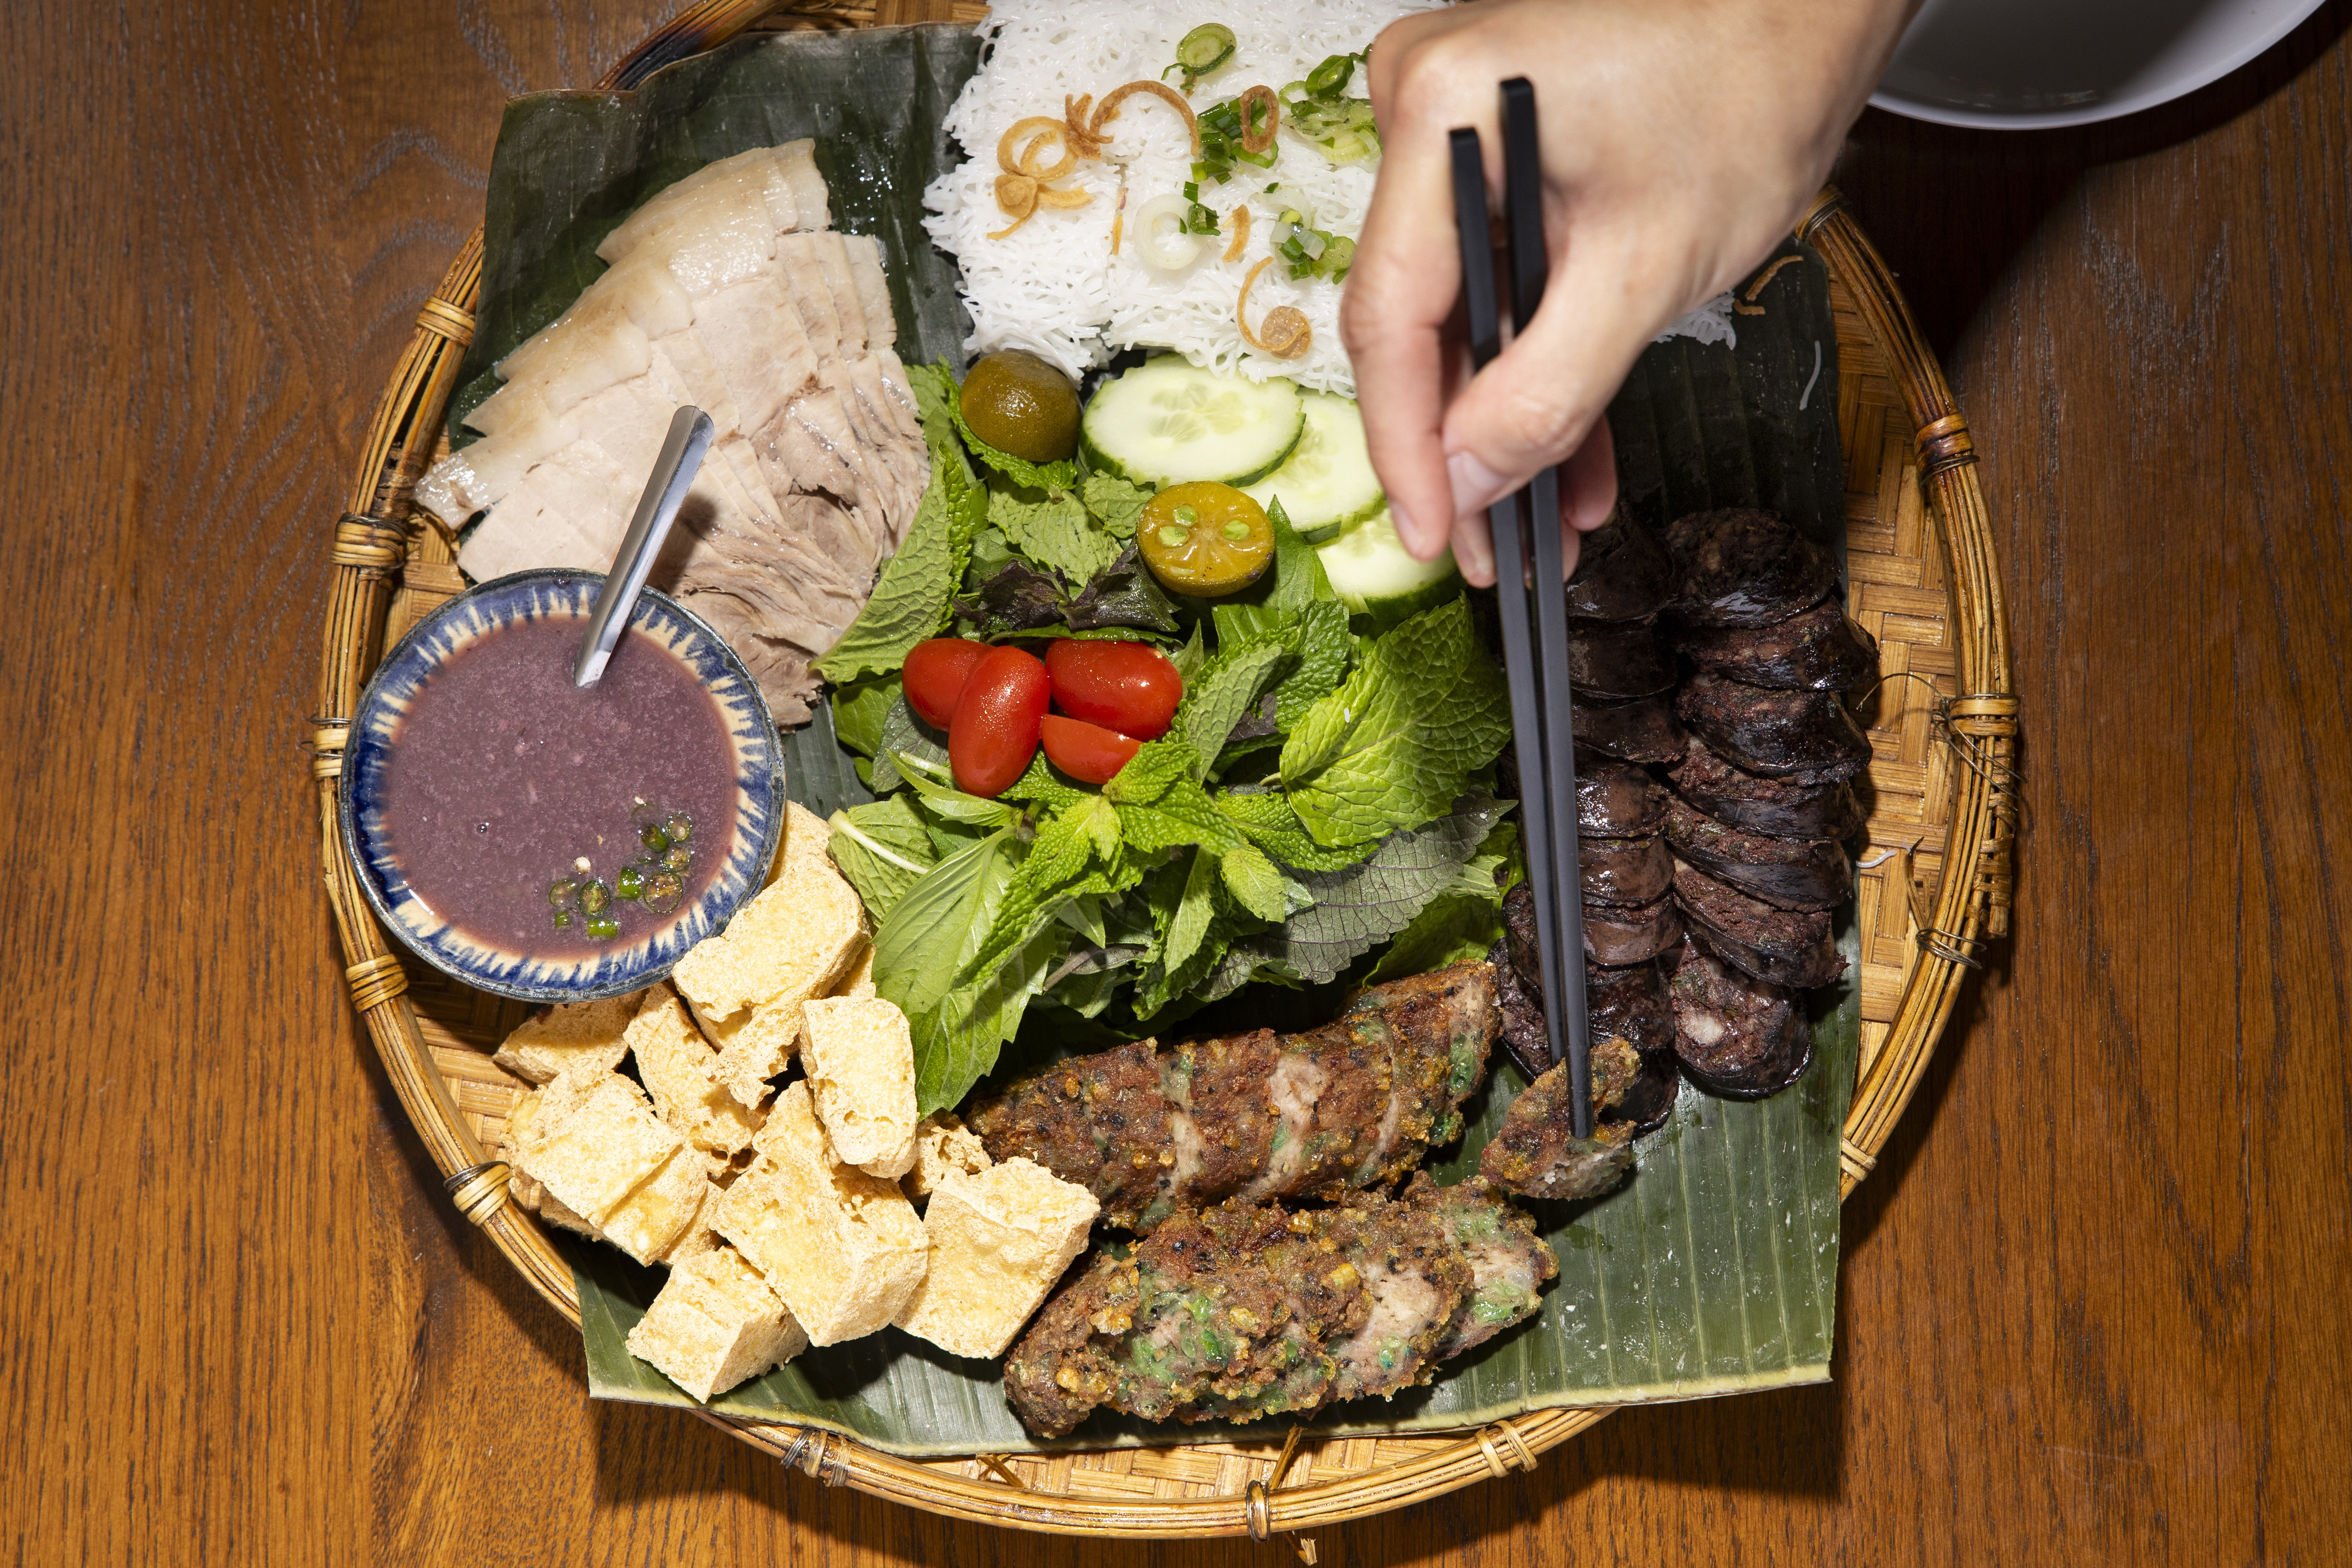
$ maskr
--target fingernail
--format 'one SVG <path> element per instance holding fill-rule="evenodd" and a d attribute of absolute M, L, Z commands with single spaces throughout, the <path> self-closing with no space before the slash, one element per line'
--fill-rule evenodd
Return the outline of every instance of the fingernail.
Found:
<path fill-rule="evenodd" d="M 1417 531 L 1407 510 L 1391 498 L 1389 504 L 1391 519 L 1400 541 L 1410 553 L 1415 552 L 1418 542 Z"/>
<path fill-rule="evenodd" d="M 1453 454 L 1447 460 L 1456 516 L 1470 515 L 1481 511 L 1507 489 L 1502 477 L 1472 453 L 1465 450 Z"/>

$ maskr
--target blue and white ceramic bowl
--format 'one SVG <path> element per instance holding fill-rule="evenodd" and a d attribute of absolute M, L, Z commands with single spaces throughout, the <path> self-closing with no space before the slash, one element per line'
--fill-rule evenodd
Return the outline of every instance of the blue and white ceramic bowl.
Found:
<path fill-rule="evenodd" d="M 437 916 L 412 893 L 383 830 L 386 765 L 402 716 L 425 678 L 462 647 L 508 624 L 554 615 L 585 618 L 604 581 L 596 573 L 547 570 L 520 573 L 493 580 L 454 598 L 417 625 L 386 655 L 362 696 L 352 724 L 341 783 L 341 831 L 363 892 L 379 920 L 412 953 L 457 980 L 501 995 L 542 1003 L 589 1001 L 625 994 L 662 979 L 690 947 L 723 928 L 740 904 L 761 888 L 783 829 L 785 803 L 781 741 L 756 685 L 732 649 L 701 618 L 650 587 L 641 594 L 628 624 L 662 642 L 698 676 L 721 713 L 735 755 L 737 807 L 723 865 L 701 898 L 641 939 L 614 944 L 581 958 L 550 960 L 488 944 Z"/>

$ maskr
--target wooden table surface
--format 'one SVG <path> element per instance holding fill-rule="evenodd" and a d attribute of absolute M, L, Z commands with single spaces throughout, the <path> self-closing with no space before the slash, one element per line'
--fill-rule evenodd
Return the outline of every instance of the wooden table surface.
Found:
<path fill-rule="evenodd" d="M 961 1528 L 810 1481 L 677 1412 L 589 1402 L 575 1336 L 450 1209 L 347 1005 L 322 898 L 302 738 L 320 648 L 327 538 L 370 410 L 429 286 L 478 219 L 502 98 L 589 80 L 659 19 L 664 0 L 191 4 L 155 11 L 19 0 L 6 7 L 5 336 L 0 336 L 0 755 L 14 850 L 0 886 L 0 1168 L 5 1174 L 5 1536 L 15 1562 L 828 1563 L 1286 1562 L 1289 1545 L 1125 1546 Z M 1964 998 L 1924 1089 L 1847 1215 L 1842 1331 L 1831 1386 L 1616 1415 L 1517 1479 L 1318 1537 L 1325 1563 L 2346 1562 L 2347 1179 L 2352 729 L 2352 5 L 2335 0 L 2268 58 L 2184 103 L 2111 127 L 1998 138 L 1867 116 L 1840 177 L 1923 318 L 1974 426 L 2010 594 L 2029 804 L 2013 952 Z"/>

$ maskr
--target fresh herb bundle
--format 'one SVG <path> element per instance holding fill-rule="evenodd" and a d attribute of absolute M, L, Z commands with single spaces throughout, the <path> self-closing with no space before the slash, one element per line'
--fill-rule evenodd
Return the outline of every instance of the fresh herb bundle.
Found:
<path fill-rule="evenodd" d="M 887 567 L 867 608 L 817 668 L 833 682 L 835 731 L 880 799 L 835 813 L 833 854 L 875 919 L 877 988 L 909 1016 L 924 1113 L 958 1103 L 1034 1011 L 1096 1031 L 1137 1035 L 1256 982 L 1291 987 L 1416 971 L 1483 952 L 1499 933 L 1500 871 L 1516 852 L 1507 811 L 1485 788 L 1509 727 L 1503 677 L 1459 596 L 1376 636 L 1359 635 L 1310 545 L 1272 508 L 1276 555 L 1268 575 L 1245 594 L 1217 601 L 1172 600 L 1138 563 L 1132 535 L 1149 491 L 1107 475 L 1024 464 L 977 447 L 956 416 L 957 385 L 946 366 L 909 369 L 931 449 L 935 477 L 906 543 Z M 1040 754 L 999 800 L 954 788 L 943 736 L 914 716 L 898 672 L 915 644 L 948 632 L 985 639 L 1118 636 L 1163 643 L 1186 683 L 1173 725 L 1099 789 L 1063 776 Z"/>

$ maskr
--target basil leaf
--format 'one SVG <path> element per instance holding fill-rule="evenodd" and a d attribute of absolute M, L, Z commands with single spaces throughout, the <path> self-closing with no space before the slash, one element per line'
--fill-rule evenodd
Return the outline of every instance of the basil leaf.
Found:
<path fill-rule="evenodd" d="M 952 821 L 991 827 L 1011 826 L 1022 815 L 1016 808 L 995 800 L 971 795 L 938 781 L 903 753 L 887 753 L 906 783 L 913 787 L 924 809 L 934 816 Z"/>
<path fill-rule="evenodd" d="M 1278 636 L 1230 643 L 1190 681 L 1173 729 L 1191 744 L 1196 761 L 1193 777 L 1203 776 L 1216 761 L 1235 726 L 1249 710 L 1265 683 L 1292 655 L 1286 639 Z"/>
<path fill-rule="evenodd" d="M 877 991 L 912 1017 L 938 1007 L 950 989 L 950 982 L 985 937 L 1014 870 L 1013 830 L 1006 826 L 935 866 L 898 899 L 874 938 L 874 974 Z"/>
<path fill-rule="evenodd" d="M 1510 732 L 1504 675 L 1479 642 L 1465 600 L 1458 598 L 1412 618 L 1372 643 L 1360 666 L 1339 689 L 1312 706 L 1290 734 L 1280 758 L 1280 773 L 1291 804 L 1318 842 L 1328 846 L 1360 843 L 1431 820 L 1461 791 L 1472 772 L 1495 759 Z"/>
<path fill-rule="evenodd" d="M 834 832 L 829 845 L 832 860 L 856 889 L 873 921 L 884 921 L 901 897 L 937 864 L 933 843 L 919 815 L 903 795 L 835 812 L 829 821 Z"/>
<path fill-rule="evenodd" d="M 1237 845 L 1219 857 L 1219 871 L 1224 886 L 1241 906 L 1259 919 L 1272 922 L 1282 921 L 1289 912 L 1283 879 L 1265 855 L 1252 846 Z"/>
<path fill-rule="evenodd" d="M 1010 959 L 974 985 L 955 992 L 930 1013 L 908 1018 L 916 1058 L 918 1115 L 927 1115 L 959 1104 L 994 1064 L 1002 1048 L 1018 1031 L 1029 1002 L 1037 996 L 1067 943 L 1067 931 L 1049 924 Z"/>
<path fill-rule="evenodd" d="M 898 788 L 906 782 L 893 758 L 894 753 L 945 768 L 950 764 L 943 734 L 922 722 L 914 713 L 901 690 L 884 716 L 874 755 L 871 786 L 878 795 Z"/>
<path fill-rule="evenodd" d="M 899 700 L 903 690 L 901 679 L 896 674 L 837 686 L 832 696 L 836 736 L 843 745 L 868 759 L 877 755 L 883 742 L 884 726 L 891 707 Z"/>

